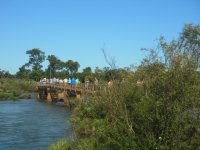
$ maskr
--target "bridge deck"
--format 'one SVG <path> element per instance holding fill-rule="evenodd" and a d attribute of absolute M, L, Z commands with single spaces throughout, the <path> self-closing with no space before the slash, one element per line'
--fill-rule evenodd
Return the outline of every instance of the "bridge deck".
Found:
<path fill-rule="evenodd" d="M 71 90 L 82 93 L 87 92 L 93 92 L 104 88 L 107 86 L 104 84 L 98 85 L 92 84 L 84 85 L 86 84 L 72 85 L 62 83 L 56 84 L 58 83 L 38 83 L 38 87 L 43 87 L 50 88 L 59 89 L 65 91 L 69 91 L 67 90 L 73 91 Z"/>

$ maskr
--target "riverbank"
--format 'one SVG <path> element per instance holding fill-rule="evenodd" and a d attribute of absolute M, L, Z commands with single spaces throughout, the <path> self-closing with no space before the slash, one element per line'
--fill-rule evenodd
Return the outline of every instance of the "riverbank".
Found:
<path fill-rule="evenodd" d="M 14 93 L 4 92 L 0 92 L 0 100 L 11 100 L 26 99 L 30 99 L 31 98 L 31 94 L 33 93 L 19 93 L 19 94 L 12 92 Z"/>
<path fill-rule="evenodd" d="M 36 87 L 36 82 L 34 81 L 27 81 L 22 79 L 8 78 L 0 78 L 0 100 L 12 100 L 23 99 L 27 99 L 31 98 L 31 93 L 35 91 Z"/>
<path fill-rule="evenodd" d="M 19 99 L 18 98 L 18 96 L 17 96 L 13 93 L 3 92 L 0 92 L 0 100 L 12 100 L 10 99 L 15 100 Z"/>

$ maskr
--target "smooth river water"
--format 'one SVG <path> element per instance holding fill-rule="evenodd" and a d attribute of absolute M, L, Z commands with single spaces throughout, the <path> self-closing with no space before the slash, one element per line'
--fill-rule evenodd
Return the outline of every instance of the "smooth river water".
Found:
<path fill-rule="evenodd" d="M 43 150 L 48 149 L 48 146 L 59 139 L 65 137 L 69 137 L 72 135 L 69 124 L 67 122 L 69 119 L 71 114 L 65 109 L 67 108 L 62 107 L 37 101 L 38 100 L 20 100 L 18 101 L 0 101 L 0 150 Z"/>

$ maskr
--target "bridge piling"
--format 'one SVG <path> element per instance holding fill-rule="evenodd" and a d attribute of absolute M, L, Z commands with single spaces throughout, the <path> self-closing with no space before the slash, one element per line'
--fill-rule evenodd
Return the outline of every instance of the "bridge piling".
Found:
<path fill-rule="evenodd" d="M 47 100 L 48 102 L 52 102 L 52 99 L 50 91 L 48 91 Z"/>
<path fill-rule="evenodd" d="M 107 87 L 106 86 L 100 87 L 103 85 L 93 85 L 93 84 L 85 86 L 84 84 L 76 85 L 60 84 L 42 83 L 38 83 L 38 91 L 39 99 L 42 100 L 47 100 L 47 102 L 59 102 L 63 101 L 65 105 L 70 105 L 69 102 L 69 97 L 75 97 L 78 99 L 80 99 L 82 96 L 83 95 L 87 93 L 87 94 L 96 93 L 96 91 L 102 90 Z"/>

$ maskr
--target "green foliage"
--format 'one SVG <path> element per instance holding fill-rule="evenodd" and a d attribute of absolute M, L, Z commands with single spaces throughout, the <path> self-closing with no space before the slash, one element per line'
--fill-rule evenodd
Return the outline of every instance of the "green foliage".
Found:
<path fill-rule="evenodd" d="M 7 99 L 13 99 L 14 96 L 14 98 L 25 97 L 29 97 L 26 93 L 34 92 L 36 89 L 36 82 L 32 81 L 28 81 L 21 79 L 16 79 L 12 78 L 14 79 L 8 78 L 0 78 L 0 93 L 1 91 L 0 98 L 2 99 L 6 98 Z M 23 94 L 25 95 L 20 95 Z"/>
<path fill-rule="evenodd" d="M 25 79 L 29 80 L 29 79 L 33 80 L 38 81 L 43 78 L 54 78 L 54 77 L 62 79 L 66 78 L 73 77 L 79 78 L 81 82 L 85 82 L 86 78 L 87 79 L 91 82 L 90 83 L 94 82 L 95 78 L 98 79 L 99 83 L 104 83 L 114 79 L 117 80 L 121 80 L 127 76 L 127 75 L 130 71 L 127 70 L 127 68 L 118 68 L 120 69 L 105 67 L 102 69 L 98 68 L 98 66 L 95 70 L 95 73 L 93 73 L 91 67 L 87 67 L 82 71 L 84 72 L 78 72 L 80 65 L 77 61 L 69 60 L 65 62 L 62 61 L 54 55 L 48 55 L 47 59 L 49 63 L 47 68 L 43 72 L 42 68 L 42 64 L 45 60 L 45 53 L 39 49 L 35 48 L 27 51 L 26 52 L 29 56 L 29 62 L 21 66 L 15 76 L 19 79 Z M 0 77 L 12 77 L 8 72 L 2 71 L 0 69 Z"/>
<path fill-rule="evenodd" d="M 13 93 L 4 92 L 0 92 L 0 101 L 1 99 L 4 100 L 11 99 L 12 100 L 16 100 L 17 99 L 17 95 L 16 95 Z"/>
<path fill-rule="evenodd" d="M 68 70 L 69 74 L 75 75 L 73 74 L 77 73 L 78 69 L 80 66 L 80 65 L 77 61 L 69 60 L 64 64 L 66 69 Z"/>
<path fill-rule="evenodd" d="M 42 66 L 43 68 L 42 63 L 44 62 L 45 58 L 45 53 L 39 49 L 35 48 L 34 49 L 26 51 L 26 54 L 30 55 L 29 56 L 29 62 L 25 64 L 20 67 L 18 72 L 16 73 L 16 77 L 22 79 L 31 79 L 37 81 L 42 78 L 43 75 L 44 77 L 44 72 L 42 70 Z M 31 69 L 27 69 L 30 67 L 31 67 Z"/>
<path fill-rule="evenodd" d="M 165 64 L 171 69 L 176 67 L 178 66 L 182 66 L 191 69 L 199 69 L 200 61 L 200 35 L 200 27 L 199 25 L 195 25 L 189 24 L 187 26 L 186 24 L 178 40 L 174 40 L 169 43 L 167 43 L 164 39 L 164 37 L 161 37 L 160 40 L 159 46 L 163 52 L 165 60 Z"/>
<path fill-rule="evenodd" d="M 47 59 L 49 62 L 48 68 L 47 69 L 52 75 L 52 77 L 55 77 L 56 71 L 58 71 L 62 69 L 63 67 L 63 62 L 60 60 L 54 55 L 49 55 Z"/>
<path fill-rule="evenodd" d="M 150 53 L 142 62 L 134 74 L 121 72 L 120 78 L 115 76 L 118 80 L 114 80 L 112 87 L 104 89 L 95 93 L 93 97 L 85 99 L 76 104 L 71 121 L 75 132 L 75 140 L 69 144 L 74 149 L 200 149 L 200 99 L 200 74 L 198 71 L 198 62 L 199 58 L 198 54 L 200 49 L 199 40 L 200 35 L 199 26 L 186 25 L 178 40 L 166 43 L 162 37 L 159 44 L 162 53 L 160 55 L 157 50 L 147 49 Z M 119 79 L 125 76 L 126 80 L 121 83 Z M 118 74 L 115 71 L 114 75 Z"/>
<path fill-rule="evenodd" d="M 9 71 L 1 70 L 0 68 L 0 78 L 12 78 L 14 76 L 12 75 L 8 72 Z"/>
<path fill-rule="evenodd" d="M 45 53 L 39 49 L 37 48 L 36 48 L 26 51 L 26 54 L 30 55 L 29 56 L 29 63 L 28 61 L 27 66 L 32 66 L 32 70 L 37 71 L 41 70 L 42 66 L 41 63 L 44 62 L 45 58 Z"/>
<path fill-rule="evenodd" d="M 80 79 L 83 81 L 81 82 L 85 82 L 86 79 L 87 81 L 87 78 L 90 82 L 93 81 L 94 78 L 93 73 L 91 67 L 87 67 L 83 69 L 82 76 L 84 78 Z"/>
<path fill-rule="evenodd" d="M 30 77 L 31 80 L 38 81 L 40 80 L 43 75 L 44 77 L 44 72 L 41 70 L 35 71 L 35 70 L 31 72 Z"/>
<path fill-rule="evenodd" d="M 16 73 L 16 77 L 20 79 L 30 79 L 31 71 L 30 69 L 26 69 L 26 65 L 23 65 L 23 66 L 18 69 L 20 70 Z"/>
<path fill-rule="evenodd" d="M 51 150 L 70 150 L 71 148 L 71 146 L 69 140 L 65 139 L 62 139 L 58 141 L 54 144 L 50 145 L 48 149 Z"/>

